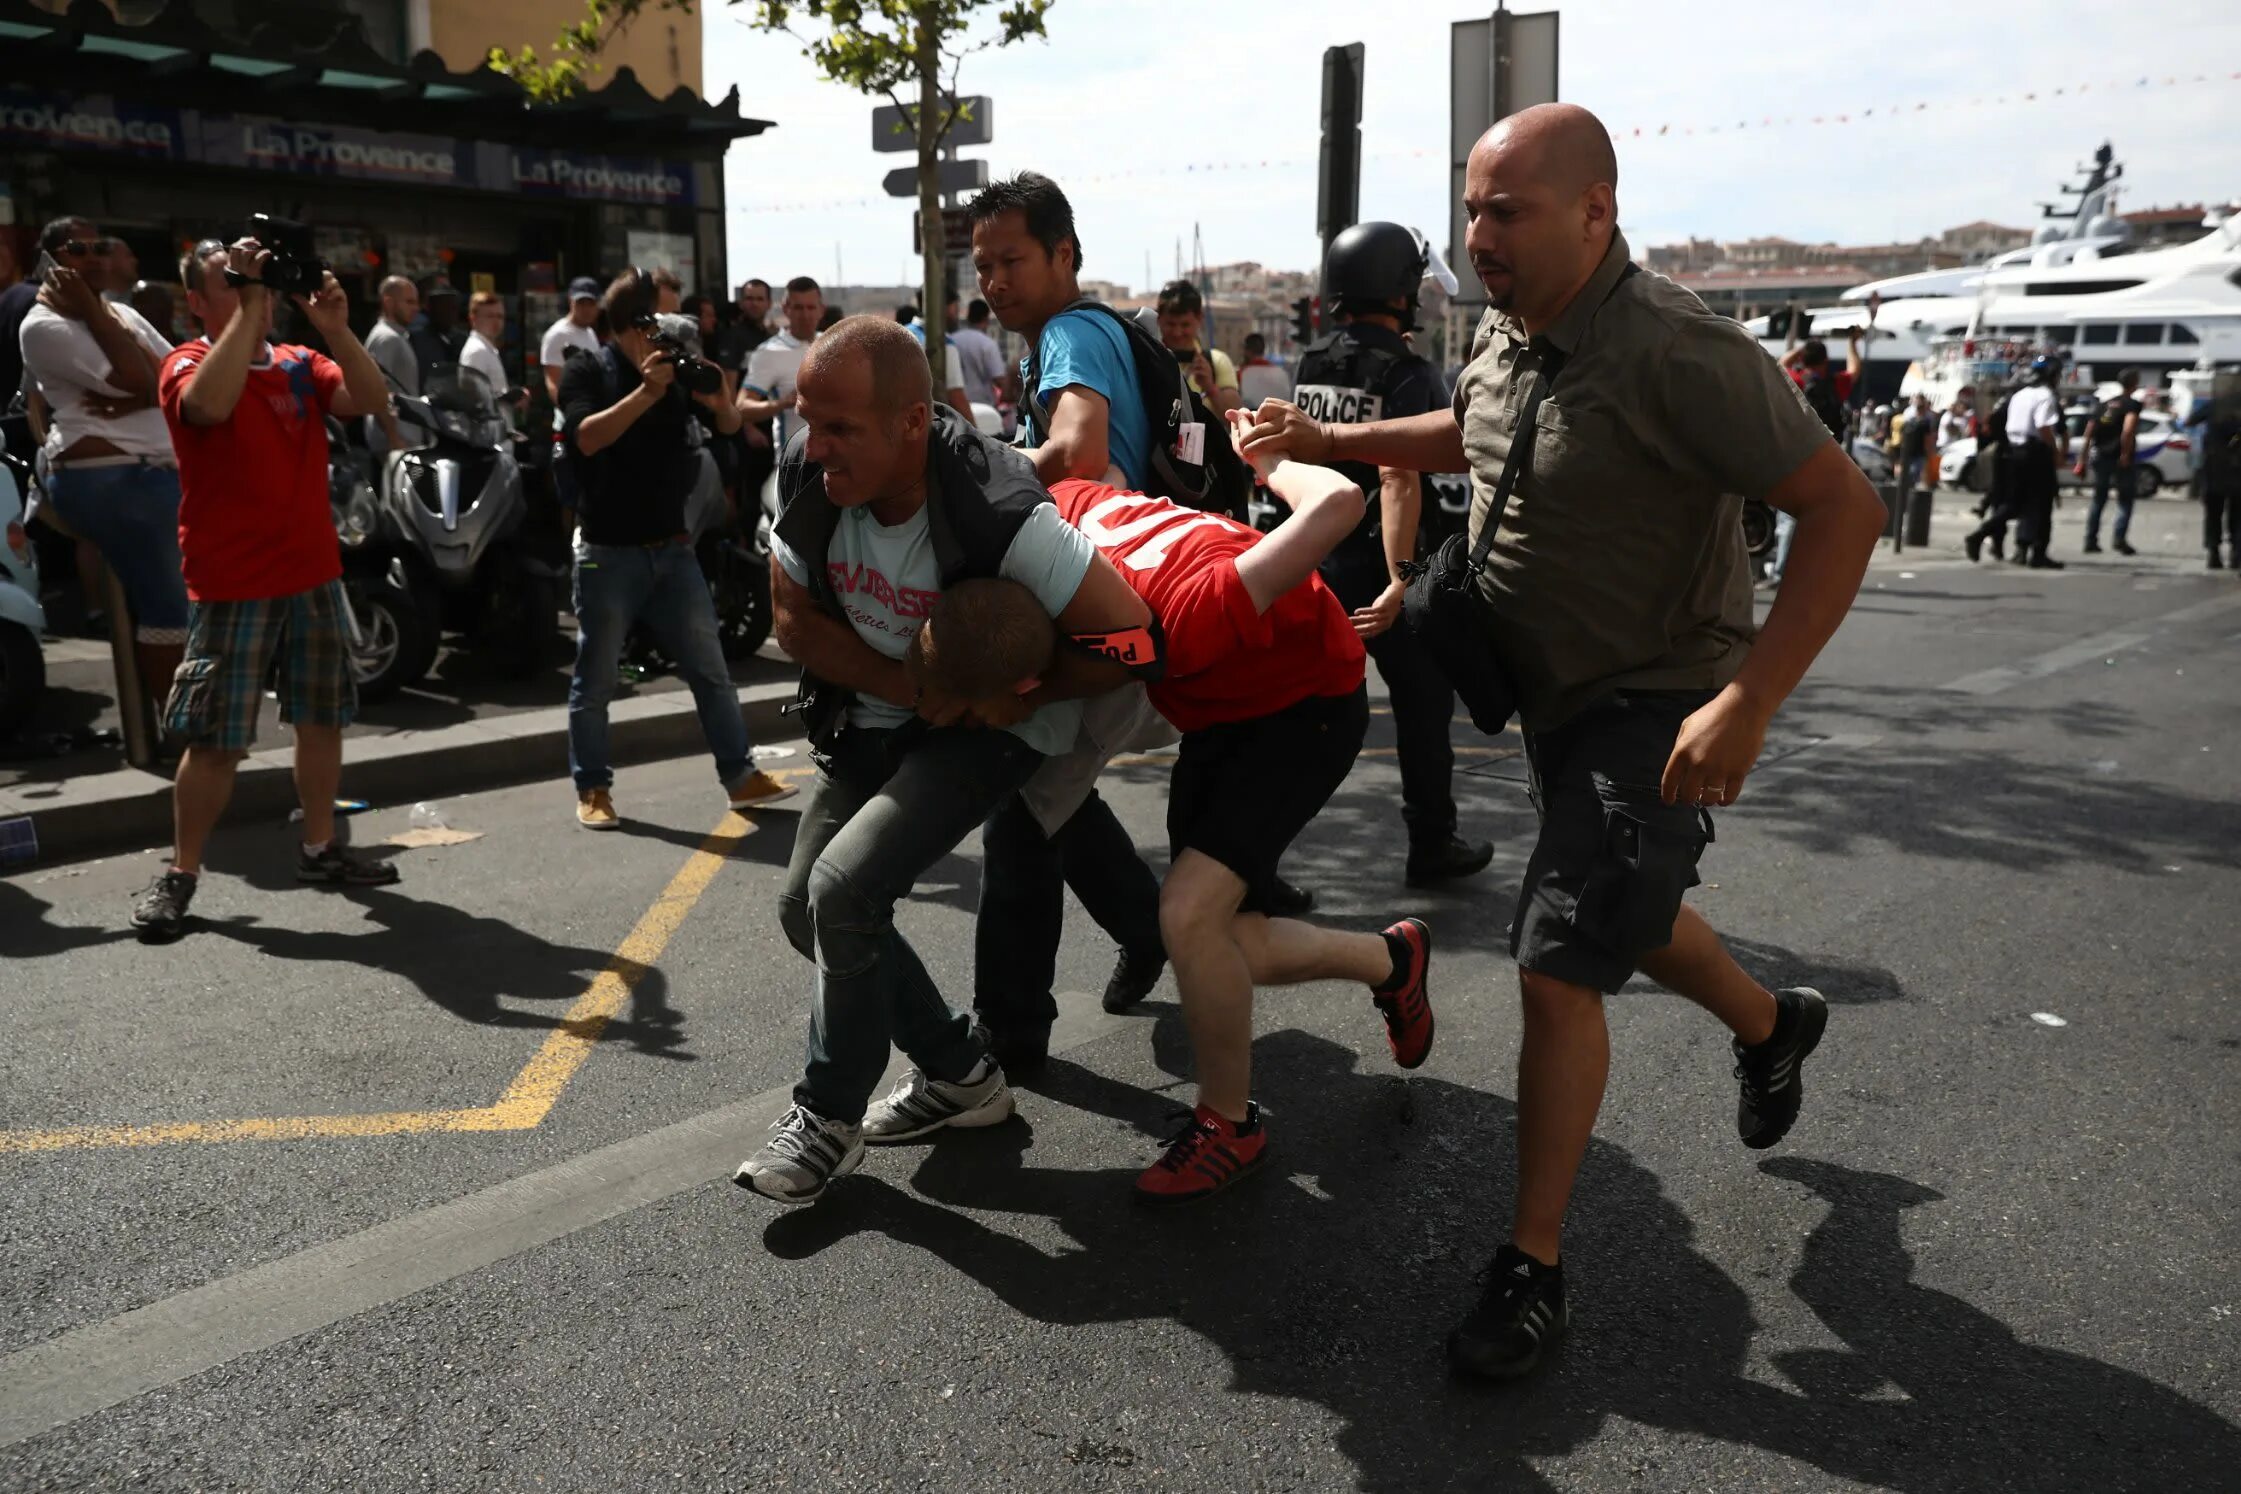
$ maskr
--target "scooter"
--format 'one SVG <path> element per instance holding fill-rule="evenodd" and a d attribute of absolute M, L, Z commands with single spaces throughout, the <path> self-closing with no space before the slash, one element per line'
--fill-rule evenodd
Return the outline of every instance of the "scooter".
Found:
<path fill-rule="evenodd" d="M 360 702 L 376 704 L 419 682 L 431 668 L 440 644 L 440 603 L 431 585 L 416 582 L 405 562 L 402 533 L 383 517 L 367 451 L 347 445 L 343 424 L 329 416 L 329 494 L 343 567 L 342 583 L 349 616 L 349 659 Z"/>
<path fill-rule="evenodd" d="M 517 678 L 533 672 L 555 640 L 562 570 L 534 551 L 523 479 L 511 432 L 486 381 L 471 369 L 441 364 L 424 374 L 422 395 L 394 397 L 397 421 L 422 433 L 426 442 L 385 454 L 375 497 L 381 527 L 397 536 L 406 584 L 416 600 L 437 628 L 469 633 L 492 650 L 502 671 Z"/>
<path fill-rule="evenodd" d="M 28 724 L 46 685 L 41 639 L 46 623 L 42 606 L 37 558 L 25 524 L 30 477 L 28 464 L 7 450 L 0 450 L 0 738 L 8 737 Z"/>

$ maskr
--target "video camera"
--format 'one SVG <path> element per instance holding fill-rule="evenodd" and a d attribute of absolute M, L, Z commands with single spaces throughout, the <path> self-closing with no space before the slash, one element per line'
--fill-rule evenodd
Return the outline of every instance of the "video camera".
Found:
<path fill-rule="evenodd" d="M 648 334 L 654 348 L 665 355 L 676 369 L 676 383 L 692 395 L 703 397 L 719 393 L 723 387 L 723 372 L 717 365 L 699 356 L 684 339 L 662 328 L 658 315 L 649 312 L 636 319 L 634 326 Z"/>
<path fill-rule="evenodd" d="M 245 234 L 271 253 L 259 281 L 275 294 L 313 296 L 320 290 L 331 267 L 315 255 L 312 230 L 308 224 L 256 212 L 248 220 Z M 253 282 L 229 267 L 223 272 L 228 285 L 237 288 Z"/>

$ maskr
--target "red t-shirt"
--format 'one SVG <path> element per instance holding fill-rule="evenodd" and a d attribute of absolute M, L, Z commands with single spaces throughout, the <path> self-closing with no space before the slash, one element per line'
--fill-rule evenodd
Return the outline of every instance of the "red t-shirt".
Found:
<path fill-rule="evenodd" d="M 1830 373 L 1839 401 L 1846 404 L 1850 401 L 1854 385 L 1854 376 L 1849 368 L 1838 368 L 1831 366 Z M 1800 366 L 1793 366 L 1789 371 L 1793 381 L 1802 387 L 1809 375 L 1809 371 Z"/>
<path fill-rule="evenodd" d="M 1152 704 L 1182 732 L 1271 715 L 1310 697 L 1345 695 L 1363 683 L 1365 650 L 1342 605 L 1318 575 L 1311 575 L 1259 613 L 1237 570 L 1236 558 L 1262 540 L 1259 532 L 1225 517 L 1180 507 L 1166 500 L 1083 480 L 1067 480 L 1050 489 L 1062 516 L 1090 539 L 1156 614 L 1166 635 L 1166 676 L 1148 689 Z"/>
<path fill-rule="evenodd" d="M 340 550 L 328 498 L 328 439 L 324 421 L 344 380 L 338 365 L 323 355 L 296 345 L 271 346 L 265 361 L 251 368 L 231 419 L 218 426 L 194 426 L 183 418 L 182 401 L 192 373 L 211 353 L 209 342 L 199 339 L 176 347 L 161 364 L 159 400 L 170 427 L 181 482 L 180 542 L 187 593 L 196 601 L 257 600 L 295 595 L 335 580 L 341 575 Z"/>

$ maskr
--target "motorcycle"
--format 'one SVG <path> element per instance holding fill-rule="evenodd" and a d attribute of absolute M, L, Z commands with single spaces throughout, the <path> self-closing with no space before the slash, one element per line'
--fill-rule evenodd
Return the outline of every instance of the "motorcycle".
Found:
<path fill-rule="evenodd" d="M 540 552 L 514 435 L 482 375 L 456 365 L 440 365 L 426 372 L 421 396 L 395 396 L 396 419 L 422 433 L 426 441 L 384 455 L 374 497 L 378 531 L 395 542 L 403 587 L 431 631 L 463 631 L 492 652 L 503 673 L 524 677 L 537 667 L 554 641 L 563 569 Z M 415 635 L 415 659 L 426 644 Z"/>
<path fill-rule="evenodd" d="M 0 449 L 0 738 L 6 738 L 28 724 L 46 685 L 41 637 L 45 629 L 37 558 L 25 524 L 30 479 L 28 465 L 9 452 Z"/>
<path fill-rule="evenodd" d="M 767 506 L 776 500 L 765 494 L 763 513 L 752 527 L 739 522 L 727 500 L 721 473 L 713 451 L 703 443 L 697 451 L 699 469 L 694 489 L 686 505 L 687 526 L 703 576 L 710 587 L 724 657 L 731 661 L 754 655 L 768 638 L 772 624 L 772 605 L 769 587 L 767 525 L 773 518 Z"/>
<path fill-rule="evenodd" d="M 329 416 L 329 498 L 342 558 L 342 579 L 349 631 L 349 661 L 361 703 L 377 703 L 420 681 L 431 668 L 440 644 L 439 603 L 432 587 L 415 579 L 405 562 L 400 534 L 382 518 L 367 452 L 347 445 L 342 423 Z"/>

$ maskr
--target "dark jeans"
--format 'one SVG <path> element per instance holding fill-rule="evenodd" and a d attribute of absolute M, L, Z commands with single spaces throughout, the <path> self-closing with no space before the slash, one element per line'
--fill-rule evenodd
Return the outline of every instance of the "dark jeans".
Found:
<path fill-rule="evenodd" d="M 608 747 L 608 705 L 616 688 L 622 651 L 634 624 L 644 624 L 692 690 L 702 731 L 713 753 L 719 780 L 728 787 L 746 774 L 750 765 L 751 744 L 727 661 L 723 657 L 712 599 L 692 549 L 683 543 L 655 547 L 590 545 L 575 567 L 574 608 L 579 624 L 578 650 L 569 693 L 569 745 L 572 774 L 578 793 L 612 786 L 613 776 Z"/>
<path fill-rule="evenodd" d="M 1455 701 L 1451 685 L 1416 638 L 1397 624 L 1365 645 L 1387 688 L 1395 726 L 1402 795 L 1402 816 L 1413 845 L 1443 844 L 1456 828 L 1457 811 L 1451 790 L 1453 762 L 1450 727 Z M 1371 605 L 1386 588 L 1388 577 L 1384 555 L 1376 543 L 1356 538 L 1328 557 L 1320 570 L 1325 581 L 1349 612 Z"/>
<path fill-rule="evenodd" d="M 960 1079 L 983 1051 L 970 1017 L 950 1010 L 930 975 L 893 923 L 893 907 L 940 860 L 1031 776 L 1043 757 L 1012 733 L 975 728 L 892 731 L 844 729 L 830 755 L 818 758 L 819 774 L 803 808 L 780 905 L 781 926 L 792 945 L 818 966 L 806 1067 L 794 1098 L 828 1120 L 859 1122 L 888 1060 L 890 1042 L 934 1078 Z"/>
<path fill-rule="evenodd" d="M 983 833 L 984 863 L 975 934 L 975 1009 L 993 1033 L 1012 1034 L 1047 1029 L 1058 1015 L 1053 991 L 1066 888 L 1071 887 L 1089 915 L 1126 953 L 1154 957 L 1163 949 L 1158 917 L 1159 883 L 1108 804 L 1094 791 L 1055 836 L 1048 837 L 1017 795 L 987 820 Z"/>
<path fill-rule="evenodd" d="M 2113 543 L 2120 546 L 2128 543 L 2128 532 L 2134 509 L 2136 490 L 2134 465 L 2119 465 L 2115 454 L 2104 455 L 2097 453 L 2091 457 L 2092 493 L 2086 521 L 2086 544 L 2097 545 L 2102 517 L 2113 487 L 2116 495 L 2117 510 L 2113 531 Z"/>

